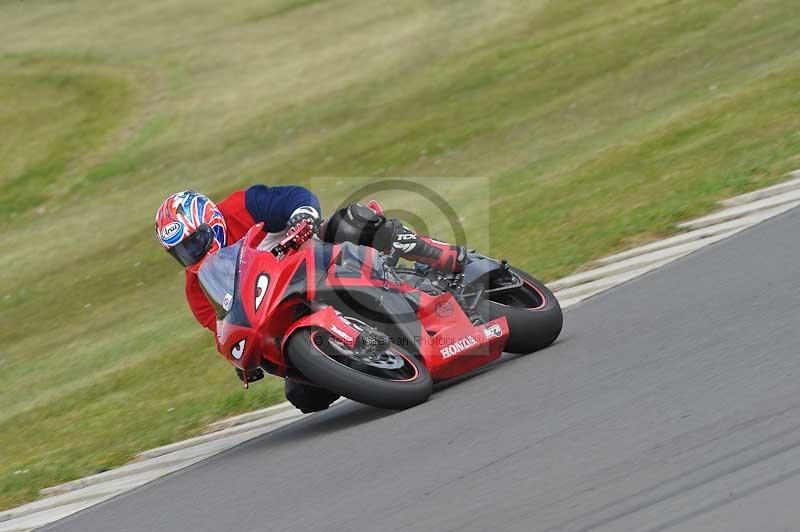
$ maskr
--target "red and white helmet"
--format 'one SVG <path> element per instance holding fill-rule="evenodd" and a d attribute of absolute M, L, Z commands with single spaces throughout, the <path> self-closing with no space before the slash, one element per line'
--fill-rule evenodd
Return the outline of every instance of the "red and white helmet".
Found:
<path fill-rule="evenodd" d="M 220 210 L 207 196 L 189 190 L 170 195 L 162 204 L 156 214 L 156 229 L 157 237 L 163 247 L 183 266 L 188 268 L 198 264 L 203 258 L 216 252 L 226 246 L 226 227 L 224 218 Z"/>

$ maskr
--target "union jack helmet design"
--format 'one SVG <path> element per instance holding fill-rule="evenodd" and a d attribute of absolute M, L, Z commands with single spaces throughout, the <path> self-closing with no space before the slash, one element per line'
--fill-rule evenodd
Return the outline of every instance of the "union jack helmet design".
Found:
<path fill-rule="evenodd" d="M 189 190 L 170 195 L 158 209 L 155 220 L 156 236 L 163 247 L 183 266 L 188 268 L 199 263 L 203 258 L 216 252 L 226 246 L 226 227 L 224 218 L 218 208 L 207 196 Z"/>

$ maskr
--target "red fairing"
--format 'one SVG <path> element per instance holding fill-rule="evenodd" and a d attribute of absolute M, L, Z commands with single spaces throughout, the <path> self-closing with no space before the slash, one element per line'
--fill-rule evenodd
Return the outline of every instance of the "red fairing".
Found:
<path fill-rule="evenodd" d="M 336 289 L 356 286 L 379 295 L 385 290 L 403 294 L 418 303 L 417 318 L 421 324 L 422 337 L 411 339 L 434 380 L 440 381 L 458 376 L 491 362 L 501 356 L 510 334 L 507 320 L 503 318 L 478 326 L 474 326 L 451 293 L 434 296 L 418 291 L 414 287 L 380 275 L 382 264 L 374 249 L 345 245 L 330 245 L 311 239 L 302 224 L 272 252 L 256 249 L 262 233 L 260 223 L 248 232 L 236 257 L 238 273 L 234 294 L 226 298 L 228 311 L 224 320 L 217 324 L 219 351 L 235 366 L 249 370 L 261 368 L 275 375 L 302 379 L 285 356 L 284 349 L 288 338 L 302 329 L 313 329 L 325 331 L 351 348 L 358 348 L 361 329 L 343 318 L 337 310 L 316 298 L 322 290 L 329 294 Z M 362 262 L 353 262 L 354 257 Z M 344 267 L 349 262 L 351 269 Z"/>
<path fill-rule="evenodd" d="M 271 253 L 257 250 L 252 247 L 259 239 L 262 224 L 258 224 L 245 236 L 241 262 L 245 267 L 240 270 L 240 299 L 249 327 L 240 324 L 232 325 L 224 321 L 218 323 L 218 346 L 221 354 L 238 367 L 250 370 L 260 367 L 264 361 L 277 367 L 272 370 L 282 375 L 287 373 L 288 365 L 283 355 L 283 343 L 297 330 L 303 327 L 317 327 L 325 329 L 344 343 L 352 347 L 356 345 L 359 332 L 341 318 L 332 307 L 325 307 L 315 313 L 295 321 L 293 307 L 301 301 L 297 297 L 289 297 L 284 299 L 292 279 L 298 274 L 310 280 L 315 279 L 314 245 L 310 243 L 294 254 L 279 260 Z M 314 294 L 314 283 L 305 282 L 302 287 L 307 297 Z"/>
<path fill-rule="evenodd" d="M 238 367 L 250 370 L 258 368 L 266 360 L 277 366 L 276 374 L 283 375 L 287 367 L 276 340 L 282 336 L 293 320 L 292 304 L 297 304 L 296 300 L 283 301 L 280 296 L 298 270 L 303 269 L 303 274 L 307 276 L 307 265 L 303 264 L 302 256 L 287 257 L 282 262 L 270 253 L 253 249 L 263 234 L 261 224 L 257 224 L 245 235 L 240 265 L 247 265 L 240 268 L 239 291 L 238 295 L 249 327 L 239 324 L 232 326 L 225 321 L 215 324 L 218 329 L 217 342 L 221 354 Z M 232 350 L 244 339 L 246 352 L 239 359 Z"/>
<path fill-rule="evenodd" d="M 510 333 L 506 317 L 475 327 L 461 310 L 453 296 L 448 293 L 435 297 L 422 293 L 420 297 L 420 308 L 418 316 L 422 324 L 423 336 L 420 342 L 420 352 L 433 379 L 438 381 L 455 377 L 492 362 L 501 356 L 505 347 Z M 435 333 L 430 335 L 424 331 Z"/>
<path fill-rule="evenodd" d="M 259 342 L 259 336 L 253 328 L 247 327 L 221 322 L 219 325 L 219 329 L 217 337 L 219 352 L 235 366 L 242 369 L 253 370 L 261 366 L 261 350 L 258 346 Z"/>

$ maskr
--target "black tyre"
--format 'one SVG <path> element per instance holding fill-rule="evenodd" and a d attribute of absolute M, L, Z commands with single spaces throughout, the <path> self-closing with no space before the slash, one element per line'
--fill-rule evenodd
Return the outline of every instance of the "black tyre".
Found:
<path fill-rule="evenodd" d="M 542 349 L 550 345 L 558 338 L 563 326 L 563 316 L 561 308 L 555 296 L 544 284 L 521 270 L 511 267 L 511 279 L 493 279 L 487 289 L 503 288 L 502 283 L 509 283 L 517 288 L 488 293 L 478 304 L 477 309 L 483 318 L 491 320 L 505 316 L 509 324 L 511 336 L 505 350 L 512 353 L 525 354 Z"/>
<path fill-rule="evenodd" d="M 380 355 L 367 359 L 362 356 L 357 356 L 348 347 L 334 339 L 327 331 L 317 328 L 306 328 L 298 331 L 288 340 L 287 351 L 290 360 L 304 376 L 313 382 L 335 393 L 358 402 L 381 408 L 397 410 L 407 409 L 427 401 L 433 391 L 433 379 L 422 362 L 396 345 L 389 346 Z"/>

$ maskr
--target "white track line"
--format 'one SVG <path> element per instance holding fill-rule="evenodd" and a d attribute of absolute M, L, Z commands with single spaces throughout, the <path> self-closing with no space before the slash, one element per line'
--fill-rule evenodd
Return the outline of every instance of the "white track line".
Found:
<path fill-rule="evenodd" d="M 731 231 L 738 228 L 747 228 L 799 206 L 800 202 L 795 202 L 751 214 L 743 217 L 698 229 L 644 245 L 600 259 L 596 263 L 602 265 L 611 264 L 639 255 L 680 245 L 689 242 L 703 239 Z"/>
<path fill-rule="evenodd" d="M 679 224 L 678 227 L 692 229 L 697 229 L 723 222 L 782 205 L 800 201 L 800 190 L 792 190 L 781 194 L 752 202 L 729 208 L 695 220 Z"/>
<path fill-rule="evenodd" d="M 594 269 L 588 270 L 552 283 L 548 285 L 552 290 L 570 297 L 568 293 L 572 290 L 585 286 L 599 280 L 606 280 L 623 273 L 641 269 L 653 264 L 671 261 L 698 250 L 710 244 L 727 238 L 748 227 L 744 226 L 727 232 L 703 239 L 689 242 L 635 256 Z"/>
<path fill-rule="evenodd" d="M 796 171 L 787 175 L 795 177 L 795 179 L 769 187 L 722 201 L 721 204 L 726 207 L 732 207 L 741 205 L 777 195 L 786 192 L 800 189 L 800 171 Z"/>

